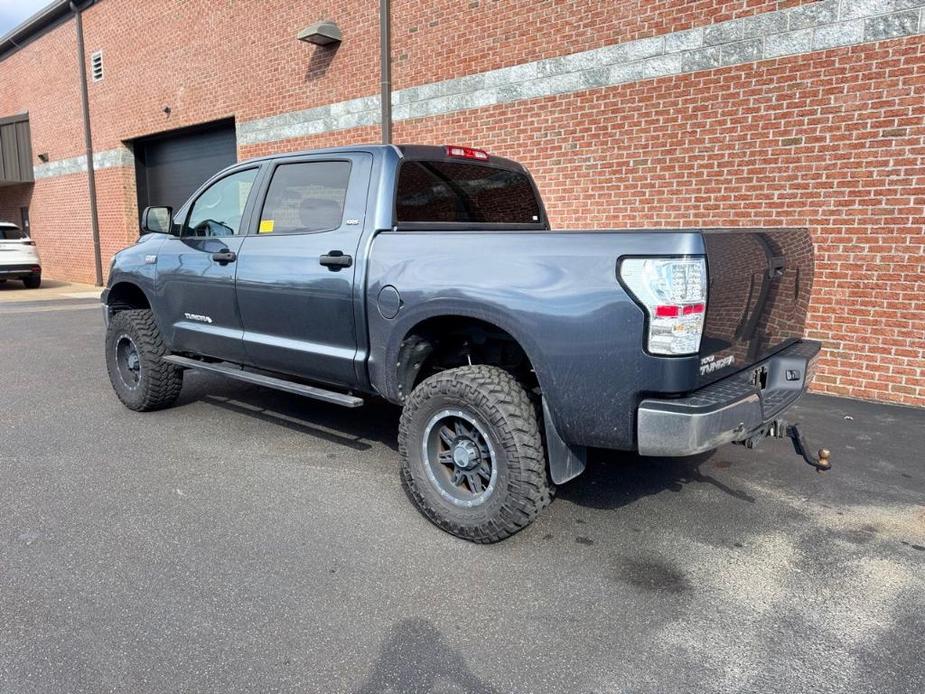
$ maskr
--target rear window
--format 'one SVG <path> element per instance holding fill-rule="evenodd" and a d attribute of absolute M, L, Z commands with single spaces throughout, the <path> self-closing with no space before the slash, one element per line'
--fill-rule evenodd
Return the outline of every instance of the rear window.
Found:
<path fill-rule="evenodd" d="M 0 226 L 0 240 L 20 240 L 26 238 L 25 234 L 19 229 L 14 227 Z"/>
<path fill-rule="evenodd" d="M 351 164 L 346 161 L 315 161 L 280 165 L 276 168 L 266 198 L 260 222 L 259 234 L 278 233 L 311 232 L 338 229 L 342 223 L 344 206 L 350 177 Z"/>
<path fill-rule="evenodd" d="M 536 194 L 528 177 L 520 172 L 471 163 L 416 161 L 405 161 L 400 168 L 396 200 L 396 223 L 448 223 L 537 224 L 541 223 L 541 213 Z"/>

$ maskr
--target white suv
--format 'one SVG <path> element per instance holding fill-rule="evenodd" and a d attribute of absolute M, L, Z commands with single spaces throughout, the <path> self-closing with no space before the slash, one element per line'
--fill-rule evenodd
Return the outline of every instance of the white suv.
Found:
<path fill-rule="evenodd" d="M 21 279 L 26 288 L 33 289 L 38 288 L 41 283 L 41 265 L 39 256 L 34 242 L 23 233 L 17 225 L 9 222 L 0 221 L 0 283 L 4 283 L 8 279 Z"/>

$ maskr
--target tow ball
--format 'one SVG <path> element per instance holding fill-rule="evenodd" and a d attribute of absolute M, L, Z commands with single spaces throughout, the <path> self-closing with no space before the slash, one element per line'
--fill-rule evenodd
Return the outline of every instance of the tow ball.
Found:
<path fill-rule="evenodd" d="M 791 439 L 795 450 L 803 459 L 806 463 L 813 467 L 819 472 L 831 470 L 830 451 L 825 448 L 820 448 L 814 456 L 811 449 L 797 424 L 788 424 L 783 420 L 773 420 L 763 430 L 741 442 L 748 448 L 754 448 L 762 438 L 769 437 L 782 439 L 787 438 Z"/>

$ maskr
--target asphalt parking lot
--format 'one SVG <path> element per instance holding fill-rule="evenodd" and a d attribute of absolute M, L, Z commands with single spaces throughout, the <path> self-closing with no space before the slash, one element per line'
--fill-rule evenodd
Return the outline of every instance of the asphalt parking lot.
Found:
<path fill-rule="evenodd" d="M 418 515 L 399 488 L 395 444 L 398 410 L 384 404 L 346 410 L 205 375 L 188 374 L 178 407 L 144 416 L 124 409 L 111 392 L 103 364 L 101 316 L 93 303 L 59 302 L 0 304 L 0 692 L 195 691 L 412 692 L 654 692 L 707 691 L 923 692 L 925 680 L 925 411 L 808 395 L 796 412 L 811 439 L 832 449 L 834 471 L 821 475 L 797 459 L 787 441 L 771 441 L 755 452 L 731 446 L 693 460 L 646 460 L 623 454 L 597 454 L 587 475 L 559 490 L 558 498 L 532 527 L 502 544 L 475 547 L 442 533 Z"/>

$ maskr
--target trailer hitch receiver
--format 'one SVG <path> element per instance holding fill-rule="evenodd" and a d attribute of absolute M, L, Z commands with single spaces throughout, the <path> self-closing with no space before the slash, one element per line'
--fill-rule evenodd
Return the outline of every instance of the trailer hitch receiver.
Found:
<path fill-rule="evenodd" d="M 805 462 L 813 467 L 819 472 L 831 470 L 830 451 L 825 448 L 821 448 L 814 454 L 797 424 L 789 424 L 779 419 L 770 422 L 740 443 L 748 448 L 754 448 L 764 438 L 787 438 L 791 439 L 796 453 L 802 457 Z"/>

